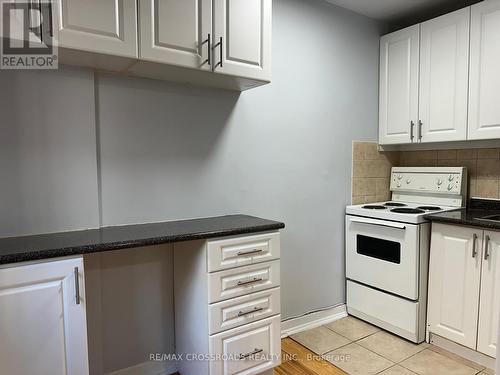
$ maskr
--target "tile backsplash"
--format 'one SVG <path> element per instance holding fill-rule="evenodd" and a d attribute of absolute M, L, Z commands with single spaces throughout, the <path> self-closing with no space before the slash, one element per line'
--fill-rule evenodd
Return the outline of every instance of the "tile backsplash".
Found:
<path fill-rule="evenodd" d="M 400 152 L 379 152 L 376 143 L 366 142 L 353 142 L 353 149 L 352 189 L 352 204 L 372 203 L 379 201 L 388 200 L 390 196 L 389 184 L 391 168 L 399 164 Z"/>
<path fill-rule="evenodd" d="M 353 204 L 370 203 L 389 199 L 390 195 L 389 186 L 390 168 L 394 166 L 463 166 L 467 167 L 469 179 L 468 191 L 469 197 L 500 199 L 500 148 L 474 149 L 433 150 L 417 151 L 403 151 L 381 152 L 377 150 L 377 142 L 353 142 L 353 149 L 352 200 Z"/>

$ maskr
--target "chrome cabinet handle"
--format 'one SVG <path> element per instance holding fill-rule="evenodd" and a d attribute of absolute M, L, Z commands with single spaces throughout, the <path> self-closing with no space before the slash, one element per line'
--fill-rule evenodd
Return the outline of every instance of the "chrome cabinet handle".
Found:
<path fill-rule="evenodd" d="M 208 53 L 207 58 L 204 62 L 203 64 L 207 63 L 208 66 L 211 66 L 211 48 L 212 50 L 211 41 L 211 35 L 209 32 L 207 39 L 202 42 L 202 45 L 207 44 L 207 51 Z"/>
<path fill-rule="evenodd" d="M 249 357 L 260 353 L 263 352 L 263 349 L 255 349 L 254 351 L 244 354 L 240 354 L 239 358 L 240 360 L 245 359 Z"/>
<path fill-rule="evenodd" d="M 263 252 L 263 250 L 261 249 L 253 249 L 253 250 L 245 252 L 239 252 L 238 251 L 237 256 L 244 256 L 248 255 L 255 254 Z"/>
<path fill-rule="evenodd" d="M 75 287 L 75 296 L 76 304 L 79 305 L 80 303 L 80 296 L 79 277 L 79 271 L 78 267 L 75 267 L 74 269 Z"/>
<path fill-rule="evenodd" d="M 263 310 L 263 308 L 259 308 L 255 307 L 254 309 L 247 311 L 241 311 L 238 313 L 238 317 L 246 316 L 247 315 L 258 312 Z"/>
<path fill-rule="evenodd" d="M 218 67 L 218 66 L 223 67 L 223 55 L 222 57 L 223 51 L 223 37 L 221 36 L 218 43 L 214 45 L 214 49 L 217 47 L 219 47 L 219 53 L 220 55 L 219 62 L 215 65 L 214 69 Z"/>
<path fill-rule="evenodd" d="M 490 239 L 489 235 L 486 235 L 485 237 L 485 241 L 484 248 L 485 252 L 484 256 L 484 260 L 488 260 L 490 258 L 489 247 L 489 243 Z"/>
<path fill-rule="evenodd" d="M 53 15 L 52 0 L 49 0 L 48 4 L 49 10 L 49 27 L 50 37 L 54 37 L 53 22 Z"/>
<path fill-rule="evenodd" d="M 414 121 L 411 121 L 410 124 L 410 138 L 413 143 L 414 137 L 414 128 L 415 124 Z"/>
<path fill-rule="evenodd" d="M 475 258 L 477 255 L 477 251 L 476 247 L 477 241 L 477 236 L 478 238 L 477 234 L 474 233 L 473 236 L 473 241 L 472 254 L 472 258 Z"/>
<path fill-rule="evenodd" d="M 237 285 L 239 286 L 246 285 L 258 282 L 263 281 L 263 278 L 253 278 L 252 280 L 242 281 L 238 281 Z"/>
<path fill-rule="evenodd" d="M 419 120 L 419 124 L 417 125 L 419 125 L 418 134 L 418 138 L 421 142 L 422 138 L 422 128 L 423 124 L 421 120 Z"/>

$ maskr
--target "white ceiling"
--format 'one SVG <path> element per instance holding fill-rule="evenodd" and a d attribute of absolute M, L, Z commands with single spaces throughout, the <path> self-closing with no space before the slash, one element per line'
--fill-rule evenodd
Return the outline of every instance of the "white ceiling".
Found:
<path fill-rule="evenodd" d="M 375 19 L 387 21 L 410 16 L 415 12 L 419 12 L 426 9 L 438 7 L 443 4 L 449 4 L 451 0 L 325 0 L 331 3 Z"/>

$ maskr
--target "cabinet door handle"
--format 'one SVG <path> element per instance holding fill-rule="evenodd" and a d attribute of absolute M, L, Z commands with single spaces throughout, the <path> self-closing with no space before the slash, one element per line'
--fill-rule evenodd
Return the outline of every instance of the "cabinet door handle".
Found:
<path fill-rule="evenodd" d="M 477 243 L 477 234 L 474 233 L 473 236 L 473 241 L 472 254 L 472 258 L 475 258 L 477 255 L 477 251 L 476 247 Z"/>
<path fill-rule="evenodd" d="M 223 37 L 221 36 L 218 43 L 214 45 L 214 49 L 217 47 L 219 47 L 219 52 L 220 56 L 219 61 L 215 66 L 214 68 L 217 68 L 218 66 L 223 67 L 223 55 L 222 57 L 223 51 Z"/>
<path fill-rule="evenodd" d="M 207 45 L 207 51 L 208 53 L 207 58 L 204 62 L 204 65 L 206 62 L 208 66 L 211 66 L 211 48 L 212 50 L 211 41 L 211 35 L 209 32 L 207 39 L 204 41 L 203 41 L 202 45 L 206 43 Z"/>
<path fill-rule="evenodd" d="M 75 300 L 77 305 L 81 304 L 80 303 L 80 296 L 79 277 L 79 271 L 78 267 L 75 267 L 74 269 L 75 287 Z"/>
<path fill-rule="evenodd" d="M 258 312 L 263 310 L 263 308 L 259 308 L 255 307 L 254 309 L 247 311 L 241 311 L 238 313 L 238 317 L 246 316 L 247 315 Z"/>
<path fill-rule="evenodd" d="M 237 256 L 244 256 L 248 255 L 255 254 L 263 252 L 263 250 L 261 249 L 253 249 L 253 250 L 245 252 L 239 252 L 238 251 Z"/>
<path fill-rule="evenodd" d="M 52 0 L 49 0 L 48 4 L 49 12 L 49 27 L 50 37 L 54 37 L 53 22 L 53 15 Z"/>
<path fill-rule="evenodd" d="M 240 360 L 245 359 L 249 357 L 260 353 L 263 352 L 263 349 L 255 349 L 254 351 L 244 354 L 240 354 L 239 358 Z"/>
<path fill-rule="evenodd" d="M 258 282 L 263 281 L 263 278 L 253 278 L 253 279 L 245 281 L 238 281 L 237 285 L 239 286 L 246 285 Z"/>
<path fill-rule="evenodd" d="M 423 140 L 422 139 L 422 128 L 423 124 L 421 120 L 419 120 L 418 137 L 419 141 Z"/>
<path fill-rule="evenodd" d="M 414 121 L 411 121 L 410 124 L 410 137 L 412 143 L 414 139 L 414 127 L 415 125 Z"/>
<path fill-rule="evenodd" d="M 484 256 L 484 260 L 488 260 L 490 258 L 489 247 L 490 238 L 489 235 L 486 235 L 485 238 L 484 250 L 485 252 Z"/>

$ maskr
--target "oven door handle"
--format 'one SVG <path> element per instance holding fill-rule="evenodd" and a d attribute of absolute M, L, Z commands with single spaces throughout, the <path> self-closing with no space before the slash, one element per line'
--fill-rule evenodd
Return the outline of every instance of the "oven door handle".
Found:
<path fill-rule="evenodd" d="M 365 218 L 349 218 L 350 222 L 365 224 L 371 225 L 375 225 L 394 228 L 398 229 L 402 229 L 405 230 L 407 226 L 401 223 L 384 221 Z"/>

